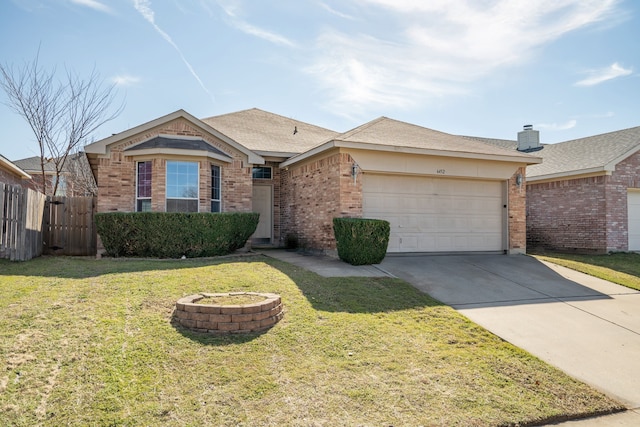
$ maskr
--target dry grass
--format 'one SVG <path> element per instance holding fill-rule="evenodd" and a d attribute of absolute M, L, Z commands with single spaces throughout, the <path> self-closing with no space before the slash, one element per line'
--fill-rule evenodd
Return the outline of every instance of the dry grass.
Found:
<path fill-rule="evenodd" d="M 194 302 L 197 304 L 216 305 L 240 305 L 257 303 L 265 300 L 266 298 L 262 296 L 257 295 L 243 294 L 238 295 L 229 295 L 211 296 L 206 296 Z"/>
<path fill-rule="evenodd" d="M 285 263 L 262 257 L 213 260 L 158 261 L 43 258 L 18 264 L 0 260 L 0 425 L 24 426 L 103 425 L 328 426 L 416 426 L 420 425 L 463 426 L 516 425 L 615 410 L 620 405 L 493 335 L 401 281 L 389 279 L 353 278 L 327 279 Z M 212 336 L 190 333 L 172 325 L 171 316 L 176 300 L 198 292 L 229 292 L 234 291 L 274 292 L 282 295 L 286 317 L 265 334 Z"/>
<path fill-rule="evenodd" d="M 640 254 L 636 253 L 617 253 L 598 255 L 564 254 L 557 253 L 546 253 L 535 256 L 539 259 L 550 262 L 569 268 L 640 291 Z"/>

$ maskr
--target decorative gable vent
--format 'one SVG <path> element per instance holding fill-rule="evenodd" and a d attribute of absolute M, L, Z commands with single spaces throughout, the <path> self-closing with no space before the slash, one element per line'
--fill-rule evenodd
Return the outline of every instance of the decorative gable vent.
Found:
<path fill-rule="evenodd" d="M 539 134 L 539 130 L 534 130 L 532 125 L 524 125 L 523 131 L 518 132 L 518 151 L 527 152 L 536 151 L 542 148 L 540 144 Z"/>

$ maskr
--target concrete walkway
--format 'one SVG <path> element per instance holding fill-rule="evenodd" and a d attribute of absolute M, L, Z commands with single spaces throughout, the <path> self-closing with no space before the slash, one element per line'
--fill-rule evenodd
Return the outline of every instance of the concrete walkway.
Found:
<path fill-rule="evenodd" d="M 378 277 L 389 276 L 389 273 L 385 272 L 374 266 L 368 265 L 358 266 L 354 266 L 344 262 L 337 258 L 323 255 L 316 255 L 304 254 L 300 252 L 293 252 L 277 249 L 269 249 L 261 251 L 256 251 L 263 254 L 289 263 L 306 269 L 324 277 Z"/>
<path fill-rule="evenodd" d="M 381 265 L 373 266 L 352 266 L 332 257 L 320 256 L 304 256 L 298 253 L 279 251 L 264 251 L 268 255 L 315 272 L 326 277 L 355 276 L 390 276 L 402 278 L 435 298 L 449 305 L 475 322 L 515 345 L 522 348 L 580 380 L 589 384 L 623 403 L 629 410 L 623 413 L 590 419 L 565 422 L 556 425 L 588 427 L 615 426 L 623 427 L 640 426 L 640 369 L 637 362 L 640 357 L 640 292 L 558 266 L 544 263 L 528 256 L 476 255 L 387 256 Z"/>

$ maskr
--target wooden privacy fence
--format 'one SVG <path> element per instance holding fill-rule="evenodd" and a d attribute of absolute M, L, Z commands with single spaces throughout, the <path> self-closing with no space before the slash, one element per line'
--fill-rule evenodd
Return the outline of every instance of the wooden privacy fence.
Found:
<path fill-rule="evenodd" d="M 48 254 L 80 256 L 96 255 L 96 248 L 97 236 L 94 221 L 94 216 L 96 204 L 96 199 L 92 197 L 55 197 L 48 197 L 44 210 L 44 252 Z"/>
<path fill-rule="evenodd" d="M 5 258 L 15 261 L 25 261 L 41 255 L 43 250 L 43 215 L 47 196 L 30 189 L 25 189 L 19 186 L 0 183 L 0 258 Z"/>
<path fill-rule="evenodd" d="M 16 261 L 25 261 L 44 254 L 87 256 L 96 254 L 96 231 L 94 223 L 95 197 L 48 197 L 38 192 L 15 185 L 0 183 L 0 257 Z"/>

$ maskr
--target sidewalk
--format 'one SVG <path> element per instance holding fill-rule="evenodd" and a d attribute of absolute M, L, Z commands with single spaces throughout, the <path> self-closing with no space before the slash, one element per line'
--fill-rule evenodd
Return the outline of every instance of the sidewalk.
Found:
<path fill-rule="evenodd" d="M 371 265 L 354 266 L 344 262 L 337 258 L 324 255 L 313 255 L 279 249 L 256 250 L 256 252 L 303 268 L 325 277 L 389 277 L 389 274 Z"/>

